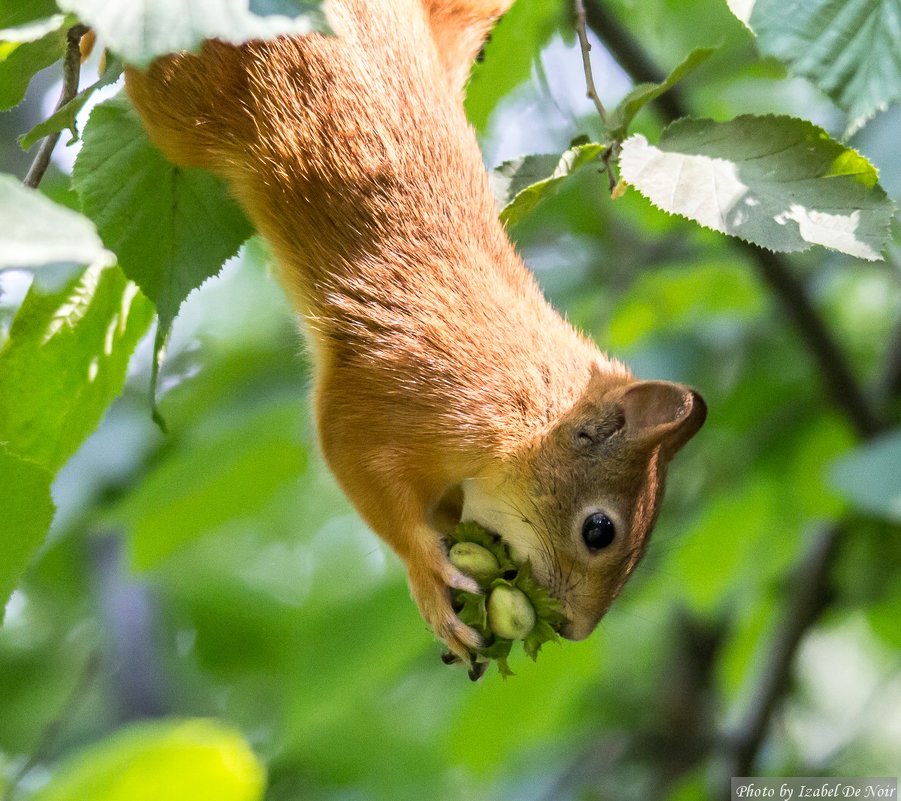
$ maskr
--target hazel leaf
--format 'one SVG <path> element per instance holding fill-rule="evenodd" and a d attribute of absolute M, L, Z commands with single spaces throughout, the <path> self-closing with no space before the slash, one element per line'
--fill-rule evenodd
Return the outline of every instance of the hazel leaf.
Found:
<path fill-rule="evenodd" d="M 708 119 L 681 119 L 666 128 L 657 144 L 651 144 L 643 135 L 635 134 L 623 143 L 619 164 L 621 176 L 660 209 L 695 221 L 703 226 L 775 251 L 790 252 L 803 251 L 816 244 L 866 260 L 882 260 L 881 252 L 888 241 L 895 207 L 879 184 L 877 171 L 864 156 L 832 139 L 824 130 L 806 121 L 790 117 L 745 115 L 721 124 Z"/>
<path fill-rule="evenodd" d="M 574 145 L 561 154 L 539 154 L 523 156 L 503 163 L 491 173 L 491 180 L 497 204 L 500 209 L 500 219 L 507 226 L 515 225 L 533 211 L 542 201 L 556 192 L 565 180 L 587 165 L 597 162 L 604 149 L 603 144 L 587 142 Z"/>

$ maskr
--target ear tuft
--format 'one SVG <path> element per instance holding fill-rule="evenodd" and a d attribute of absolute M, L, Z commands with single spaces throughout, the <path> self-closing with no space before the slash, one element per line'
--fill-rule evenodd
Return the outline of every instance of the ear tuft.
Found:
<path fill-rule="evenodd" d="M 626 429 L 639 438 L 647 439 L 651 444 L 662 444 L 671 457 L 700 429 L 706 419 L 707 407 L 701 395 L 684 385 L 662 381 L 641 381 L 633 384 L 625 391 L 621 401 L 625 415 Z"/>

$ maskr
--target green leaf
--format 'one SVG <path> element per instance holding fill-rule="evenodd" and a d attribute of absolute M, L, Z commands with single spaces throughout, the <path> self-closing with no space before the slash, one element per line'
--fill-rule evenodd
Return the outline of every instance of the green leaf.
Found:
<path fill-rule="evenodd" d="M 468 118 L 477 130 L 484 131 L 490 116 L 498 102 L 514 88 L 528 79 L 533 62 L 539 58 L 541 49 L 563 22 L 563 4 L 548 2 L 516 2 L 504 16 L 492 32 L 490 40 L 485 47 L 482 60 L 476 65 L 466 90 L 465 107 Z"/>
<path fill-rule="evenodd" d="M 84 142 L 73 171 L 73 183 L 81 198 L 85 211 L 96 223 L 104 242 L 117 254 L 122 269 L 156 305 L 163 329 L 168 329 L 186 295 L 217 273 L 226 259 L 234 255 L 253 230 L 235 202 L 228 195 L 223 183 L 203 170 L 175 168 L 148 140 L 139 117 L 122 94 L 95 107 L 84 130 Z"/>
<path fill-rule="evenodd" d="M 12 453 L 4 446 L 0 444 L 0 495 L 3 499 L 3 513 L 0 517 L 0 551 L 4 555 L 0 562 L 0 624 L 3 620 L 6 602 L 33 554 L 40 545 L 51 523 L 55 511 L 50 491 L 52 475 L 47 469 Z"/>
<path fill-rule="evenodd" d="M 896 523 L 901 523 L 901 429 L 897 429 L 861 446 L 834 462 L 830 469 L 830 479 L 833 486 L 851 503 L 862 510 L 879 516 Z"/>
<path fill-rule="evenodd" d="M 0 353 L 0 439 L 9 449 L 55 473 L 99 423 L 110 402 L 121 393 L 131 353 L 152 320 L 152 307 L 117 267 L 92 266 L 59 291 L 47 291 L 33 284 L 14 320 L 8 337 Z"/>
<path fill-rule="evenodd" d="M 596 162 L 604 149 L 603 145 L 596 143 L 577 144 L 560 155 L 548 154 L 524 156 L 504 163 L 495 169 L 491 175 L 492 185 L 500 212 L 501 221 L 508 226 L 515 225 L 530 213 L 542 200 L 556 192 L 562 182 L 583 167 Z"/>
<path fill-rule="evenodd" d="M 95 29 L 106 46 L 129 64 L 145 67 L 156 57 L 167 53 L 198 49 L 204 39 L 214 38 L 237 44 L 253 39 L 268 39 L 285 34 L 303 34 L 313 32 L 329 32 L 319 0 L 187 0 L 138 0 L 59 0 L 60 7 L 77 15 L 81 21 Z"/>
<path fill-rule="evenodd" d="M 84 130 L 84 142 L 73 171 L 73 183 L 81 198 L 84 210 L 96 222 L 104 242 L 116 252 L 122 269 L 155 304 L 160 318 L 154 358 L 158 365 L 167 334 L 183 300 L 204 281 L 218 273 L 225 260 L 234 255 L 253 229 L 239 208 L 229 196 L 222 182 L 203 170 L 175 168 L 150 142 L 136 113 L 122 94 L 95 107 Z"/>
<path fill-rule="evenodd" d="M 65 24 L 66 16 L 62 14 L 52 14 L 51 16 L 41 19 L 35 19 L 14 27 L 0 29 L 0 42 L 9 43 L 20 43 L 33 42 L 59 30 Z"/>
<path fill-rule="evenodd" d="M 0 31 L 0 110 L 6 110 L 19 104 L 23 100 L 33 75 L 62 58 L 66 47 L 65 16 L 57 15 L 50 19 L 16 28 L 11 28 Z"/>
<path fill-rule="evenodd" d="M 290 437 L 298 416 L 295 404 L 291 403 L 264 410 L 244 425 L 191 447 L 161 464 L 146 476 L 139 489 L 133 492 L 122 512 L 131 529 L 132 561 L 136 568 L 144 570 L 154 567 L 191 542 L 231 521 L 245 519 L 257 513 L 278 491 L 300 475 L 306 463 L 306 450 L 300 442 Z"/>
<path fill-rule="evenodd" d="M 486 594 L 479 594 L 464 592 L 457 592 L 457 601 L 462 604 L 459 612 L 457 613 L 460 620 L 467 625 L 476 629 L 481 633 L 485 634 L 488 630 L 486 598 Z"/>
<path fill-rule="evenodd" d="M 826 132 L 806 121 L 788 117 L 746 115 L 724 123 L 690 119 L 678 120 L 664 131 L 657 146 L 638 133 L 624 142 L 619 164 L 622 178 L 662 210 L 691 219 L 704 226 L 770 249 L 788 252 L 805 250 L 815 243 L 866 260 L 880 260 L 895 208 L 877 182 L 877 171 L 863 156 L 830 138 Z"/>
<path fill-rule="evenodd" d="M 45 120 L 35 126 L 25 134 L 19 137 L 18 141 L 23 150 L 28 150 L 38 141 L 47 136 L 67 129 L 71 131 L 73 137 L 67 144 L 72 145 L 79 138 L 76 123 L 76 117 L 92 94 L 99 88 L 115 83 L 122 73 L 122 63 L 114 56 L 107 59 L 106 66 L 103 73 L 98 80 L 80 92 L 70 101 L 61 107 Z"/>
<path fill-rule="evenodd" d="M 59 11 L 55 0 L 0 0 L 0 29 L 19 27 L 38 20 L 50 17 Z"/>
<path fill-rule="evenodd" d="M 112 264 L 115 260 L 114 255 L 104 248 L 94 224 L 83 215 L 55 203 L 36 190 L 24 186 L 13 176 L 0 174 L 0 214 L 4 222 L 0 229 L 0 269 L 38 267 L 50 264 Z"/>
<path fill-rule="evenodd" d="M 672 88 L 711 56 L 718 48 L 702 47 L 691 51 L 682 62 L 673 69 L 662 83 L 643 83 L 634 87 L 608 116 L 608 128 L 612 140 L 622 140 L 627 136 L 628 128 L 634 118 L 644 106 Z"/>
<path fill-rule="evenodd" d="M 898 36 L 901 29 L 901 4 L 896 0 L 755 0 L 732 0 L 729 4 L 735 14 L 756 34 L 760 51 L 784 62 L 792 73 L 808 78 L 849 114 L 847 135 L 860 128 L 878 111 L 901 98 L 901 61 L 898 57 Z"/>
<path fill-rule="evenodd" d="M 135 724 L 84 750 L 64 764 L 47 786 L 33 796 L 33 801 L 136 801 L 140 799 L 165 799 L 169 801 L 197 801 L 202 798 L 220 801 L 261 801 L 265 785 L 265 770 L 240 733 L 219 721 L 197 719 L 182 721 L 167 721 Z"/>

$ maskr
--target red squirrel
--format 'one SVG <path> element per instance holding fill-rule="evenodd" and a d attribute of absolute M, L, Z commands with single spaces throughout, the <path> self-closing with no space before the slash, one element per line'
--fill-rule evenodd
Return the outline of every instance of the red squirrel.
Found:
<path fill-rule="evenodd" d="M 478 635 L 455 616 L 449 587 L 478 591 L 474 581 L 450 565 L 445 537 L 462 516 L 476 520 L 499 534 L 564 608 L 566 638 L 582 639 L 592 631 L 645 551 L 662 496 L 667 463 L 704 422 L 707 407 L 698 393 L 677 383 L 635 380 L 625 365 L 605 355 L 550 307 L 501 226 L 474 131 L 465 118 L 461 99 L 470 68 L 492 26 L 513 0 L 329 0 L 325 6 L 334 36 L 310 35 L 232 45 L 209 40 L 198 54 L 179 53 L 158 59 L 145 71 L 128 69 L 126 87 L 153 140 L 176 165 L 204 167 L 221 176 L 273 250 L 282 278 L 306 330 L 314 366 L 314 408 L 321 449 L 338 481 L 364 519 L 406 563 L 412 595 L 433 632 L 464 660 L 479 643 Z"/>

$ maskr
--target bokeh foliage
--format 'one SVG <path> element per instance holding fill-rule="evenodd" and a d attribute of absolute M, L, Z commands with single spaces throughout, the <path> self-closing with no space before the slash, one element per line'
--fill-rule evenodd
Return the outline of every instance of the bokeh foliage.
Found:
<path fill-rule="evenodd" d="M 150 304 L 114 265 L 46 270 L 5 276 L 0 303 L 0 461 L 6 528 L 38 542 L 51 472 L 65 463 L 53 486 L 57 521 L 9 603 L 0 637 L 0 779 L 15 799 L 134 799 L 134 780 L 176 798 L 266 799 L 697 799 L 720 796 L 725 733 L 755 700 L 756 679 L 772 657 L 771 640 L 799 587 L 796 566 L 822 525 L 843 525 L 828 602 L 795 662 L 785 705 L 755 763 L 758 772 L 793 775 L 888 775 L 897 769 L 901 638 L 901 441 L 898 434 L 900 382 L 886 366 L 898 352 L 901 286 L 895 243 L 883 263 L 870 264 L 818 248 L 792 258 L 790 266 L 879 412 L 885 433 L 867 442 L 825 388 L 823 373 L 746 247 L 659 211 L 633 191 L 612 202 L 605 177 L 591 164 L 566 180 L 510 232 L 555 304 L 576 324 L 643 376 L 684 381 L 701 389 L 712 412 L 702 433 L 674 462 L 664 511 L 645 561 L 596 633 L 586 642 L 546 646 L 539 661 L 513 660 L 514 679 L 491 673 L 478 685 L 438 661 L 439 648 L 417 615 L 398 561 L 355 516 L 317 454 L 308 405 L 309 372 L 302 343 L 264 246 L 252 238 L 223 272 L 189 297 L 177 319 L 160 381 L 160 407 L 170 431 L 164 436 L 151 421 L 147 393 L 154 348 L 146 339 L 128 359 L 150 323 Z M 723 43 L 679 88 L 695 114 L 725 121 L 745 112 L 802 115 L 838 137 L 854 121 L 811 84 L 757 54 L 751 35 L 720 0 L 606 3 L 658 65 L 674 68 L 693 47 Z M 467 111 L 494 153 L 528 124 L 534 152 L 562 154 L 580 134 L 598 139 L 598 121 L 582 99 L 581 64 L 569 11 L 562 3 L 521 0 L 496 31 L 472 82 Z M 897 107 L 858 130 L 850 142 L 876 165 L 888 195 L 901 195 Z M 34 2 L 34 17 L 0 0 L 0 28 L 21 25 L 53 6 Z M 597 41 L 593 53 L 602 96 L 618 69 Z M 78 207 L 59 171 L 41 185 L 55 200 Z M 636 118 L 636 129 L 655 141 L 663 125 L 651 106 Z M 555 72 L 566 76 L 570 94 L 550 91 Z M 101 122 L 122 110 L 114 100 L 99 111 Z M 11 55 L 0 45 L 0 75 Z M 97 432 L 71 455 L 103 416 Z"/>

